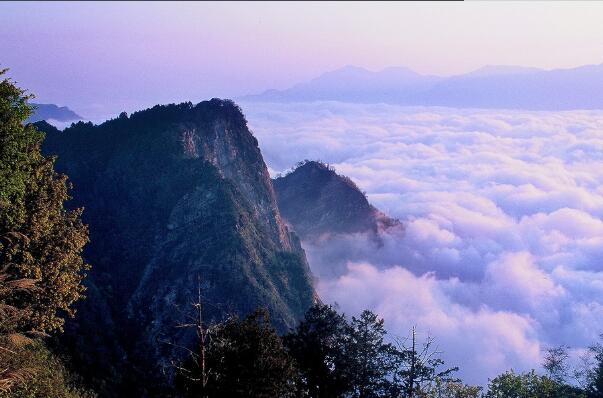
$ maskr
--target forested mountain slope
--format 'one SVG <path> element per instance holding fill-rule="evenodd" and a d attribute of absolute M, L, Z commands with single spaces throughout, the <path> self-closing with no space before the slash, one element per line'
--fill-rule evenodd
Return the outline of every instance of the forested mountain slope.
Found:
<path fill-rule="evenodd" d="M 123 384 L 143 390 L 144 379 L 120 371 L 120 364 L 128 363 L 127 369 L 137 369 L 148 379 L 162 371 L 169 375 L 172 359 L 182 354 L 176 347 L 189 345 L 194 339 L 194 330 L 176 327 L 185 322 L 200 285 L 207 303 L 206 316 L 218 319 L 228 313 L 245 314 L 259 306 L 268 307 L 276 327 L 283 330 L 293 326 L 311 304 L 314 296 L 309 269 L 298 239 L 288 231 L 281 219 L 270 178 L 256 140 L 248 130 L 246 121 L 239 108 L 233 102 L 215 99 L 195 105 L 188 103 L 155 107 L 97 125 L 80 122 L 61 132 L 44 123 L 38 125 L 47 132 L 44 152 L 58 155 L 57 169 L 69 175 L 75 187 L 72 205 L 85 207 L 83 218 L 90 228 L 90 242 L 83 255 L 93 267 L 89 280 L 89 294 L 75 321 L 68 325 L 66 341 L 73 356 L 83 364 L 93 362 L 105 375 L 93 375 L 103 384 L 102 378 L 123 378 Z M 98 369 L 88 366 L 84 372 L 95 373 Z"/>

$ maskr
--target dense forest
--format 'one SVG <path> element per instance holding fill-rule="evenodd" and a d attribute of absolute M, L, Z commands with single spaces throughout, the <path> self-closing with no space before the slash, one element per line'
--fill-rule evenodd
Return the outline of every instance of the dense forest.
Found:
<path fill-rule="evenodd" d="M 595 342 L 585 355 L 582 368 L 570 369 L 568 347 L 552 347 L 544 353 L 543 373 L 532 371 L 520 373 L 510 370 L 488 381 L 485 387 L 467 385 L 458 378 L 458 368 L 445 364 L 433 339 L 419 339 L 414 329 L 406 336 L 388 336 L 385 321 L 369 310 L 350 317 L 316 299 L 314 305 L 307 305 L 292 325 L 273 321 L 273 309 L 261 305 L 242 311 L 223 309 L 220 317 L 215 315 L 214 303 L 207 299 L 203 273 L 196 273 L 190 277 L 196 287 L 190 294 L 184 316 L 171 330 L 187 329 L 194 338 L 182 346 L 175 337 L 165 341 L 182 354 L 171 358 L 161 392 L 145 391 L 146 396 L 200 397 L 305 397 L 504 398 L 603 397 L 603 345 Z M 41 151 L 44 135 L 33 125 L 25 122 L 32 112 L 29 95 L 8 78 L 0 81 L 0 397 L 33 398 L 108 396 L 110 378 L 96 379 L 81 360 L 76 367 L 62 338 L 66 324 L 87 314 L 75 310 L 94 295 L 95 286 L 85 282 L 95 266 L 83 253 L 89 241 L 88 227 L 82 220 L 85 209 L 69 205 L 71 186 L 67 176 L 55 170 L 55 157 L 43 155 Z M 253 204 L 229 210 L 237 217 L 251 217 Z M 227 183 L 220 192 L 227 198 L 239 196 Z M 268 249 L 286 259 L 272 245 Z M 214 177 L 215 184 L 225 184 L 220 178 Z M 300 258 L 288 259 L 299 266 Z M 104 263 L 104 267 L 124 265 Z M 263 234 L 259 229 L 247 233 Z M 275 235 L 280 233 L 275 223 Z M 209 192 L 213 187 L 203 185 Z"/>

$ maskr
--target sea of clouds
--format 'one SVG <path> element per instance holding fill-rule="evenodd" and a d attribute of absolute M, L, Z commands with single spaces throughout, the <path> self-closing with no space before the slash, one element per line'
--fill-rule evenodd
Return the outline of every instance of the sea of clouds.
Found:
<path fill-rule="evenodd" d="M 376 207 L 403 222 L 404 227 L 382 232 L 382 246 L 362 234 L 340 236 L 325 242 L 305 245 L 313 272 L 318 276 L 317 290 L 324 301 L 338 303 L 342 311 L 352 315 L 368 307 L 384 317 L 390 334 L 405 336 L 412 325 L 436 338 L 449 364 L 461 366 L 461 375 L 470 382 L 482 384 L 502 370 L 539 368 L 544 348 L 564 343 L 579 351 L 595 341 L 603 329 L 603 111 L 536 112 L 403 107 L 388 105 L 362 105 L 325 102 L 289 104 L 241 103 L 243 110 L 273 174 L 284 171 L 301 159 L 319 159 L 334 166 L 338 172 L 352 178 Z"/>

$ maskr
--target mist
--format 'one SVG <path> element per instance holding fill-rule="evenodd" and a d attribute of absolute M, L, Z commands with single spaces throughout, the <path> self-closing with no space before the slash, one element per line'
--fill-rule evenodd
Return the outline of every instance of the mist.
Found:
<path fill-rule="evenodd" d="M 540 367 L 543 348 L 564 343 L 578 350 L 592 343 L 603 329 L 603 172 L 603 111 L 538 112 L 406 107 L 387 105 L 359 105 L 330 102 L 288 104 L 248 103 L 241 104 L 272 173 L 283 172 L 302 159 L 319 159 L 334 166 L 338 173 L 351 177 L 368 196 L 370 202 L 389 215 L 402 221 L 403 227 L 381 231 L 382 245 L 362 234 L 345 235 L 304 245 L 313 272 L 318 278 L 317 290 L 324 301 L 338 304 L 345 313 L 355 314 L 367 307 L 382 316 L 391 335 L 405 336 L 412 326 L 436 338 L 449 364 L 461 366 L 461 375 L 470 382 L 480 383 L 506 369 L 527 370 Z"/>

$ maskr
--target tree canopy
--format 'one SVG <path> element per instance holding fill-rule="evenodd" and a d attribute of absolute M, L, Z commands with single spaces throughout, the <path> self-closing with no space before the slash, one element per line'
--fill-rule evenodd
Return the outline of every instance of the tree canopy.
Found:
<path fill-rule="evenodd" d="M 74 316 L 73 304 L 82 296 L 84 289 L 82 282 L 87 266 L 80 255 L 88 239 L 87 227 L 80 221 L 81 209 L 68 210 L 63 206 L 69 198 L 67 177 L 54 171 L 54 158 L 44 157 L 39 150 L 44 137 L 32 124 L 23 124 L 33 109 L 28 105 L 29 96 L 9 79 L 2 79 L 0 83 L 0 349 L 0 391 L 18 388 L 26 396 L 54 396 L 39 383 L 44 380 L 45 374 L 50 378 L 62 374 L 59 368 L 53 375 L 48 375 L 48 366 L 56 361 L 48 351 L 33 339 L 41 335 L 62 329 L 65 316 Z M 29 395 L 34 385 L 38 395 Z M 34 380 L 34 384 L 25 383 Z M 56 387 L 56 383 L 47 384 Z M 7 72 L 2 70 L 0 76 Z"/>

